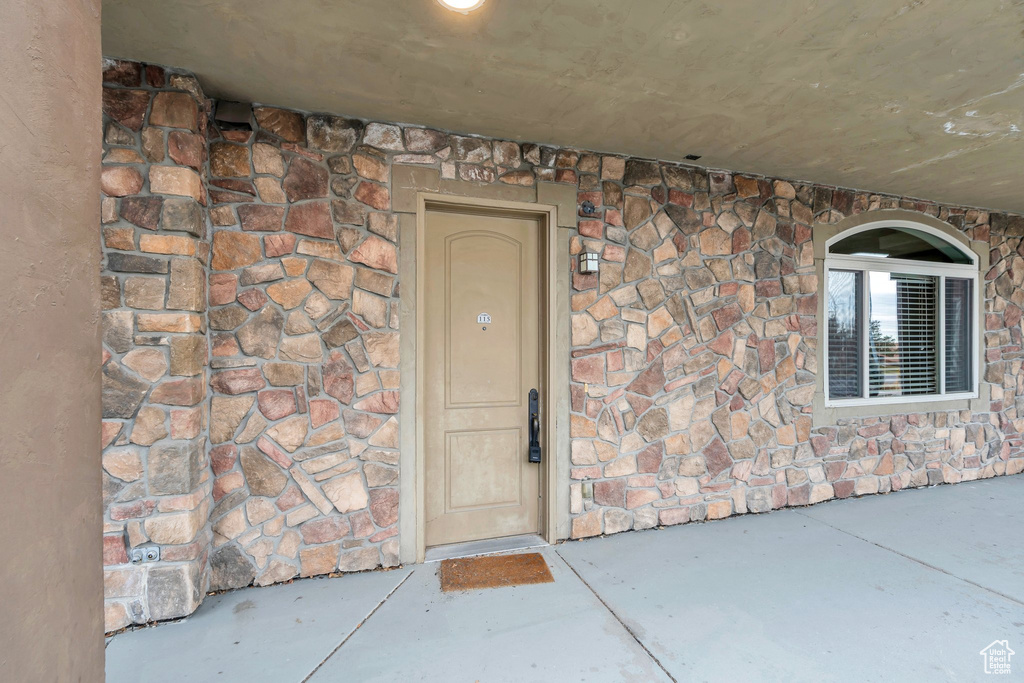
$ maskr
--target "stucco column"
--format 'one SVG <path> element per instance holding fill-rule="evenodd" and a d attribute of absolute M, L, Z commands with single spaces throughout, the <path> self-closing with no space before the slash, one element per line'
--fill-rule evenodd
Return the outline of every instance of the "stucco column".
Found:
<path fill-rule="evenodd" d="M 5 550 L 0 566 L 0 681 L 59 680 L 102 681 L 103 645 L 101 550 L 100 435 L 99 214 L 101 58 L 99 1 L 7 0 L 0 4 L 0 222 L 3 324 L 0 328 L 0 544 Z"/>

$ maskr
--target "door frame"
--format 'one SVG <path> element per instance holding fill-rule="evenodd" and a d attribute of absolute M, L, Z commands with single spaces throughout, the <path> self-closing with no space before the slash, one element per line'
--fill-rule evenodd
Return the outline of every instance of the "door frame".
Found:
<path fill-rule="evenodd" d="M 544 280 L 540 283 L 541 299 L 541 329 L 542 427 L 542 446 L 544 454 L 540 468 L 540 534 L 550 543 L 555 543 L 557 528 L 556 509 L 558 479 L 557 466 L 556 410 L 559 355 L 557 351 L 557 275 L 558 231 L 557 206 L 553 205 L 418 192 L 416 200 L 415 249 L 415 311 L 425 311 L 424 291 L 425 271 L 425 235 L 427 211 L 438 208 L 451 211 L 466 210 L 480 211 L 493 216 L 510 215 L 533 218 L 538 221 L 540 252 L 539 270 Z M 425 526 L 426 517 L 424 423 L 421 393 L 415 390 L 411 392 L 415 425 L 414 491 L 416 550 L 416 563 L 423 563 L 426 549 Z M 425 370 L 423 358 L 425 347 L 425 326 L 418 325 L 418 317 L 415 326 L 415 387 L 423 386 Z M 409 477 L 407 469 L 403 468 L 401 478 Z M 401 505 L 409 505 L 411 501 L 402 500 Z"/>

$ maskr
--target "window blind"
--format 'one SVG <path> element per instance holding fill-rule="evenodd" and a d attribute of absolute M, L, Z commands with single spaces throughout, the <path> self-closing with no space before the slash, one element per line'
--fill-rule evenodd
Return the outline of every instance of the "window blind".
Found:
<path fill-rule="evenodd" d="M 869 396 L 876 397 L 934 394 L 939 393 L 938 321 L 939 317 L 938 278 L 933 276 L 870 272 L 870 300 L 869 371 L 868 386 Z"/>

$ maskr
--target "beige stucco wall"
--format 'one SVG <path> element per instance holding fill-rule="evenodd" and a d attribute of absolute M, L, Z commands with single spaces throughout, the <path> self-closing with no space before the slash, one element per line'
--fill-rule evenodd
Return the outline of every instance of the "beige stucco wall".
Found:
<path fill-rule="evenodd" d="M 5 554 L 0 566 L 0 681 L 101 681 L 103 677 L 100 468 L 99 451 L 100 401 L 99 250 L 98 246 L 100 131 L 100 0 L 6 0 L 0 4 L 0 241 L 0 271 L 4 276 L 0 305 L 5 317 L 0 332 L 0 541 Z"/>

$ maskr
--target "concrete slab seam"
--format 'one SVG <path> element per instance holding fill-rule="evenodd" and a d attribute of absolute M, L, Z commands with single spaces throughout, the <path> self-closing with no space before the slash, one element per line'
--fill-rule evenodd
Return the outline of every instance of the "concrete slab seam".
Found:
<path fill-rule="evenodd" d="M 972 580 L 957 575 L 953 573 L 895 549 L 863 537 L 797 510 L 798 514 L 854 538 L 900 556 L 915 563 L 971 585 L 1020 605 L 1024 606 L 1024 602 L 1011 596 Z"/>
<path fill-rule="evenodd" d="M 384 604 L 416 571 L 412 569 L 383 599 L 378 602 L 376 606 L 356 625 L 334 649 L 322 660 L 318 663 L 310 673 L 299 682 L 301 683 L 307 683 L 316 673 L 334 654 L 338 652 L 341 648 Z"/>
<path fill-rule="evenodd" d="M 555 553 L 572 572 L 591 592 L 597 599 L 626 631 L 651 659 L 665 674 L 674 683 L 678 683 L 677 679 L 665 668 L 659 660 L 647 647 L 632 630 L 585 579 L 582 576 L 560 552 L 556 548 Z"/>

